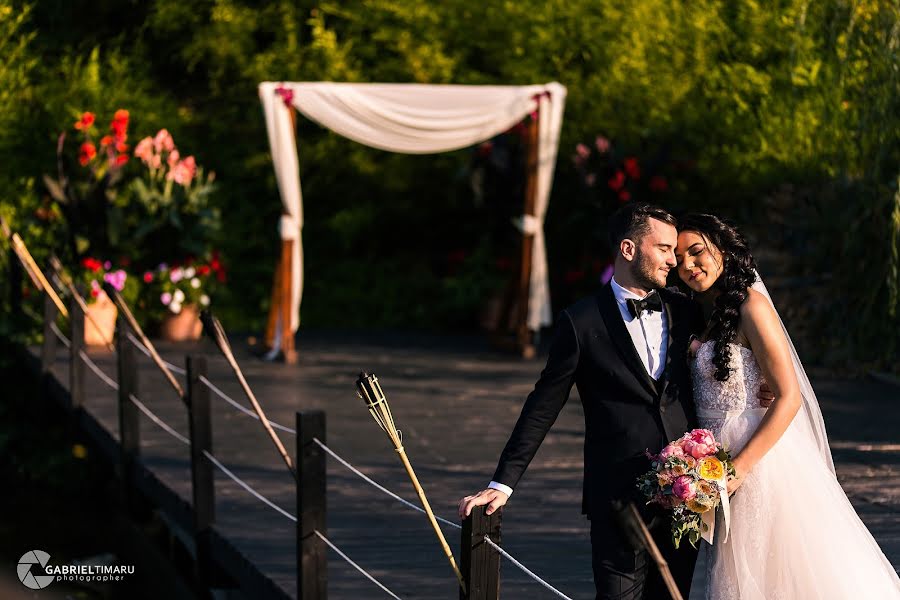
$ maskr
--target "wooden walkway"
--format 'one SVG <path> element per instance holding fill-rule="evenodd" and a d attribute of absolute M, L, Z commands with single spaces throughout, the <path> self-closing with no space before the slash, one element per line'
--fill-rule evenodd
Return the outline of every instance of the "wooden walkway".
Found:
<path fill-rule="evenodd" d="M 308 333 L 299 336 L 300 363 L 296 366 L 260 362 L 235 342 L 235 353 L 253 390 L 273 421 L 293 428 L 295 410 L 322 409 L 327 413 L 327 445 L 366 474 L 414 504 L 417 498 L 391 446 L 356 396 L 354 385 L 358 372 L 365 369 L 378 375 L 404 436 L 405 447 L 436 513 L 454 522 L 458 499 L 485 486 L 524 400 L 543 365 L 543 358 L 524 362 L 489 350 L 480 338 Z M 583 414 L 575 390 L 504 513 L 503 548 L 571 598 L 593 598 L 587 522 L 580 514 Z M 328 538 L 402 599 L 444 599 L 457 597 L 456 581 L 424 516 L 393 500 L 329 458 L 328 467 Z M 900 566 L 900 413 L 896 408 L 900 388 L 868 380 L 842 381 L 812 374 L 834 445 L 839 474 L 846 491 L 895 567 Z M 294 524 L 218 472 L 216 476 L 216 530 L 288 596 L 296 597 Z M 213 454 L 247 483 L 290 513 L 295 512 L 294 482 L 257 421 L 250 419 L 213 394 Z M 141 458 L 156 477 L 189 504 L 191 495 L 188 448 L 141 416 Z M 180 433 L 188 435 L 186 411 L 150 360 L 140 356 L 138 398 Z M 226 362 L 209 342 L 195 345 L 158 344 L 163 358 L 182 367 L 187 352 L 208 356 L 209 379 L 235 400 L 248 405 Z M 333 552 L 329 554 L 329 597 L 336 600 L 387 597 Z M 86 408 L 114 438 L 118 435 L 116 393 L 88 370 Z M 503 560 L 502 596 L 511 599 L 556 597 Z M 115 379 L 115 359 L 109 352 L 92 350 L 89 354 L 105 373 Z M 52 371 L 60 383 L 68 385 L 67 354 L 62 347 Z M 458 558 L 459 531 L 444 525 L 445 534 Z M 294 448 L 293 435 L 279 432 L 289 452 Z"/>

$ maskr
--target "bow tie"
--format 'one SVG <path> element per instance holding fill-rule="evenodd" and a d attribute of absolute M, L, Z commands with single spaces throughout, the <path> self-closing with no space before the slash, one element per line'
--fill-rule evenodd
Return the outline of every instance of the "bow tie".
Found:
<path fill-rule="evenodd" d="M 642 312 L 647 311 L 651 312 L 656 311 L 662 312 L 663 308 L 660 296 L 654 291 L 648 294 L 644 299 L 627 299 L 626 304 L 631 315 L 635 318 L 639 318 Z"/>

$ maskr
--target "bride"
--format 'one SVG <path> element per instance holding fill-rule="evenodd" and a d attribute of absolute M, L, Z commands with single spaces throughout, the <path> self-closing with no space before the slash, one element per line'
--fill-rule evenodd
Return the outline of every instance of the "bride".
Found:
<path fill-rule="evenodd" d="M 818 403 L 793 346 L 761 280 L 745 239 L 732 227 L 713 215 L 696 214 L 680 219 L 676 253 L 678 274 L 704 308 L 709 323 L 702 337 L 691 345 L 691 362 L 697 413 L 701 426 L 710 430 L 731 451 L 737 477 L 728 482 L 728 493 L 734 493 L 727 536 L 720 512 L 713 545 L 708 552 L 705 597 L 709 600 L 849 599 L 854 598 L 900 599 L 900 578 L 852 507 L 837 480 Z M 755 392 L 764 378 L 777 397 L 770 409 L 759 408 Z"/>

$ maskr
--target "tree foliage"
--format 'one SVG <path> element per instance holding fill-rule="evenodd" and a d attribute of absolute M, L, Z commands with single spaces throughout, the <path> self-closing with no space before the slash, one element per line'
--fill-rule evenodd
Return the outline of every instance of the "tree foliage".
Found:
<path fill-rule="evenodd" d="M 473 3 L 460 0 L 426 3 L 413 0 L 285 1 L 224 0 L 124 2 L 38 0 L 29 12 L 21 2 L 0 1 L 0 40 L 8 58 L 0 68 L 0 148 L 10 159 L 4 198 L 19 198 L 3 211 L 25 215 L 41 202 L 40 185 L 32 183 L 52 163 L 53 134 L 80 110 L 108 111 L 127 104 L 138 127 L 167 127 L 218 174 L 217 202 L 225 220 L 221 245 L 233 268 L 228 318 L 249 328 L 261 327 L 278 244 L 274 234 L 280 209 L 255 86 L 262 80 L 313 80 L 488 84 L 526 84 L 556 80 L 569 87 L 561 150 L 547 227 L 554 295 L 564 297 L 565 282 L 557 276 L 585 252 L 583 241 L 605 228 L 585 207 L 585 191 L 569 159 L 576 143 L 601 134 L 638 156 L 652 148 L 694 166 L 692 185 L 669 190 L 668 207 L 713 210 L 745 224 L 782 275 L 805 278 L 820 299 L 791 316 L 812 328 L 841 324 L 852 331 L 852 342 L 808 346 L 823 358 L 885 361 L 871 341 L 883 338 L 885 313 L 898 315 L 897 180 L 900 169 L 899 5 L 893 0 L 678 1 L 674 0 L 526 0 Z M 308 283 L 303 315 L 305 324 L 447 326 L 474 310 L 479 294 L 460 293 L 464 288 L 482 290 L 503 243 L 501 235 L 486 242 L 483 223 L 497 217 L 491 198 L 475 199 L 468 183 L 474 154 L 466 151 L 431 157 L 399 156 L 360 147 L 300 118 L 298 135 L 305 200 Z M 352 292 L 375 277 L 380 294 L 363 302 Z"/>

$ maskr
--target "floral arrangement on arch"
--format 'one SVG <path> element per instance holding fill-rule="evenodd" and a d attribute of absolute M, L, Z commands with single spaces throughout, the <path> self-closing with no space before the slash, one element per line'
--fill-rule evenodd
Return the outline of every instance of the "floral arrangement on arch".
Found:
<path fill-rule="evenodd" d="M 146 271 L 142 277 L 148 291 L 148 309 L 157 316 L 178 315 L 188 306 L 202 309 L 209 306 L 217 285 L 226 281 L 226 272 L 216 251 L 207 262 L 196 262 L 189 260 L 179 265 L 161 263 L 154 270 Z"/>

